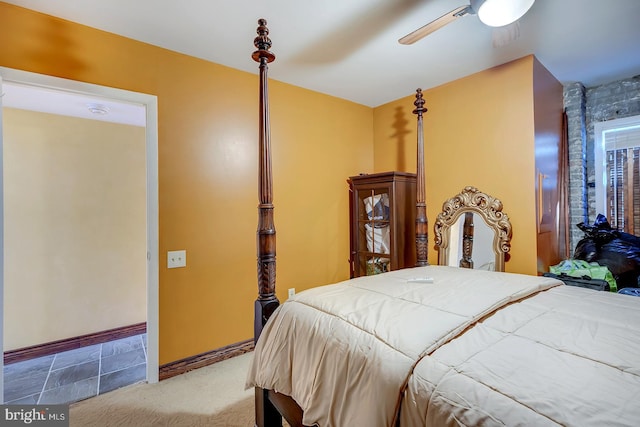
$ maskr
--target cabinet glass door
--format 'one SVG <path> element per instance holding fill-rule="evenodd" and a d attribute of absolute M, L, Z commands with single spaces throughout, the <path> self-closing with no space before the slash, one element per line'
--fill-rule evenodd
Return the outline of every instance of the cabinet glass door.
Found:
<path fill-rule="evenodd" d="M 357 262 L 361 275 L 370 275 L 390 271 L 390 200 L 388 188 L 365 189 L 358 192 L 358 242 Z"/>

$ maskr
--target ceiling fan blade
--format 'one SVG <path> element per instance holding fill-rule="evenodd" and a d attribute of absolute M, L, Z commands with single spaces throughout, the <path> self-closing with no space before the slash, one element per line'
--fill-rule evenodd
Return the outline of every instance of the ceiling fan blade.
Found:
<path fill-rule="evenodd" d="M 406 45 L 412 44 L 439 29 L 460 17 L 472 12 L 470 5 L 461 6 L 434 20 L 414 31 L 399 39 L 399 43 Z"/>

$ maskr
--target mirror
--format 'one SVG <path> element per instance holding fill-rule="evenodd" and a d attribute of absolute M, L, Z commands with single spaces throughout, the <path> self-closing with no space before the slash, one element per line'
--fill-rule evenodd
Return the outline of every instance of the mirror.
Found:
<path fill-rule="evenodd" d="M 448 265 L 457 267 L 488 270 L 495 270 L 496 261 L 493 249 L 493 244 L 494 232 L 479 214 L 471 212 L 465 212 L 458 217 L 454 224 L 450 227 L 450 231 Z"/>
<path fill-rule="evenodd" d="M 437 216 L 434 228 L 435 236 L 435 244 L 438 249 L 438 264 L 458 267 L 499 271 L 504 271 L 505 258 L 510 249 L 511 229 L 511 224 L 506 213 L 502 211 L 502 204 L 500 200 L 480 191 L 474 187 L 469 186 L 464 188 L 462 192 L 444 202 L 442 212 Z"/>

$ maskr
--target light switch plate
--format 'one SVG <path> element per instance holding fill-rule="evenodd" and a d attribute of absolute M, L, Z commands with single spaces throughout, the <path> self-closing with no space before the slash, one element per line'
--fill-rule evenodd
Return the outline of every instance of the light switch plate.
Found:
<path fill-rule="evenodd" d="M 169 268 L 186 267 L 186 250 L 180 250 L 176 251 L 168 251 L 167 266 Z"/>

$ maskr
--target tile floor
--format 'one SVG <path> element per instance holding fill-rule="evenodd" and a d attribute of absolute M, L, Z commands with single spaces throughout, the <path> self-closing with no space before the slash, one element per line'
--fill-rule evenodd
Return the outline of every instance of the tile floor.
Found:
<path fill-rule="evenodd" d="M 146 380 L 146 333 L 105 343 L 94 345 L 4 366 L 4 404 L 63 404 L 75 402 L 114 390 L 121 387 Z"/>

